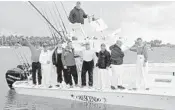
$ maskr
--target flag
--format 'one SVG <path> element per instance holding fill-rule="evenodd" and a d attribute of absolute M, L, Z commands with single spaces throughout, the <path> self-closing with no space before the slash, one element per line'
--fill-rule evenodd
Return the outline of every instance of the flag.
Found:
<path fill-rule="evenodd" d="M 121 28 L 117 29 L 109 36 L 115 36 L 119 34 L 121 32 Z"/>
<path fill-rule="evenodd" d="M 94 21 L 90 22 L 90 24 L 95 30 L 96 31 L 102 31 L 108 28 L 108 27 L 101 18 L 99 19 L 98 19 Z"/>

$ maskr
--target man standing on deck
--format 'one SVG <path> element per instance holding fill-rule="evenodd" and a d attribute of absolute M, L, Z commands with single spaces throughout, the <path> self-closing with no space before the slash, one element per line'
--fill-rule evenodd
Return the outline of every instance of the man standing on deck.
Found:
<path fill-rule="evenodd" d="M 41 73 L 41 62 L 40 64 L 39 59 L 41 51 L 39 48 L 39 44 L 35 45 L 37 46 L 35 47 L 26 39 L 24 39 L 26 47 L 27 46 L 28 46 L 31 52 L 31 56 L 32 66 L 32 78 L 34 86 L 37 84 L 36 77 L 36 72 L 38 73 L 37 77 L 38 75 L 38 85 L 41 85 L 42 74 Z"/>
<path fill-rule="evenodd" d="M 111 64 L 110 59 L 110 53 L 106 50 L 106 46 L 103 42 L 101 45 L 101 49 L 100 52 L 96 53 L 96 54 L 98 58 L 97 64 L 96 65 L 98 68 L 98 75 L 97 79 L 96 77 L 97 81 L 98 84 L 96 88 L 101 90 L 102 89 L 109 89 L 111 86 L 110 78 L 109 75 L 110 77 L 108 70 L 109 66 L 110 68 L 110 62 Z"/>
<path fill-rule="evenodd" d="M 69 15 L 69 20 L 72 24 L 77 23 L 85 24 L 84 23 L 84 18 L 87 18 L 88 16 L 81 7 L 81 2 L 78 1 L 76 4 L 76 5 L 71 11 Z"/>
<path fill-rule="evenodd" d="M 63 71 L 64 79 L 65 80 L 66 80 L 65 76 L 64 69 L 61 58 L 62 52 L 62 46 L 63 45 L 59 44 L 58 45 L 54 52 L 52 56 L 53 65 L 55 65 L 57 69 L 57 83 L 59 83 L 55 86 L 60 87 L 62 84 L 63 78 L 62 77 L 62 73 Z"/>
<path fill-rule="evenodd" d="M 94 65 L 95 55 L 95 51 L 93 51 L 90 47 L 90 43 L 88 43 L 90 42 L 86 43 L 86 48 L 83 52 L 83 56 L 82 54 L 83 58 L 82 73 L 81 72 L 82 87 L 86 86 L 86 74 L 88 71 L 89 81 L 88 83 L 90 88 L 91 87 L 93 86 L 93 71 Z"/>
<path fill-rule="evenodd" d="M 75 36 L 80 40 L 80 39 L 83 40 L 86 38 L 87 38 L 87 36 L 84 26 L 84 20 L 85 18 L 89 18 L 90 19 L 89 17 L 84 11 L 81 7 L 81 2 L 77 1 L 79 2 L 76 2 L 76 6 L 72 9 L 69 15 L 69 18 L 68 18 L 71 24 L 70 27 L 71 25 L 71 33 Z"/>
<path fill-rule="evenodd" d="M 42 72 L 42 83 L 45 87 L 52 88 L 51 79 L 52 70 L 52 66 L 51 61 L 52 63 L 52 57 L 51 57 L 53 53 L 53 50 L 49 49 L 49 48 L 48 44 L 44 43 L 43 46 L 43 50 L 41 52 L 39 60 L 41 64 Z"/>
<path fill-rule="evenodd" d="M 122 76 L 123 69 L 122 67 L 124 54 L 121 49 L 122 43 L 122 41 L 121 40 L 117 40 L 116 43 L 117 44 L 112 45 L 111 47 L 110 45 L 111 55 L 111 59 L 112 75 L 112 79 L 111 83 L 112 81 L 111 89 L 117 89 L 117 88 L 121 89 L 125 89 L 122 85 L 122 80 L 121 76 Z"/>
<path fill-rule="evenodd" d="M 63 49 L 62 55 L 61 57 L 65 72 L 65 77 L 66 81 L 65 79 L 66 84 L 70 86 L 72 89 L 73 85 L 72 80 L 72 75 L 74 80 L 75 86 L 77 86 L 78 82 L 78 77 L 76 65 L 74 55 L 74 50 L 72 46 L 72 42 L 70 41 L 66 44 L 68 45 L 64 48 L 66 49 Z"/>

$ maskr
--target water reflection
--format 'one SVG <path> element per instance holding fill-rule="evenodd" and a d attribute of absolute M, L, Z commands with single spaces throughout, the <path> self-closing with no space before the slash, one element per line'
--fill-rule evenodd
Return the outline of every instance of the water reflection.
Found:
<path fill-rule="evenodd" d="M 56 99 L 56 98 L 38 97 L 34 96 L 22 95 L 16 93 L 15 90 L 9 90 L 7 95 L 6 97 L 6 101 L 5 105 L 4 110 L 132 110 L 147 110 L 149 109 L 144 109 L 129 107 L 120 106 L 116 106 L 101 104 L 87 103 L 79 102 L 68 100 Z"/>

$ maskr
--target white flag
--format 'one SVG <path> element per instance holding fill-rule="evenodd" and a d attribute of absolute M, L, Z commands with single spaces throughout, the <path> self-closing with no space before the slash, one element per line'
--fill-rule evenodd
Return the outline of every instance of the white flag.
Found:
<path fill-rule="evenodd" d="M 108 28 L 108 27 L 101 18 L 99 19 L 98 19 L 94 21 L 90 22 L 90 25 L 97 31 L 102 31 Z"/>
<path fill-rule="evenodd" d="M 121 28 L 117 29 L 109 36 L 115 36 L 119 34 L 121 32 Z"/>

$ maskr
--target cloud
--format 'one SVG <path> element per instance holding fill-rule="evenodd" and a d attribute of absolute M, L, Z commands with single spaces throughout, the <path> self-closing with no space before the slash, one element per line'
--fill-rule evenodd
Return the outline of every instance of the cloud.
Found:
<path fill-rule="evenodd" d="M 131 30 L 127 29 L 124 30 L 129 30 L 124 32 L 126 33 L 132 33 L 130 32 L 128 31 L 135 31 L 131 34 L 138 36 L 141 36 L 148 40 L 151 39 L 160 39 L 164 41 L 164 42 L 168 42 L 175 43 L 172 39 L 174 38 L 175 34 L 174 30 L 175 28 L 175 14 L 173 14 L 175 9 L 175 3 L 173 2 L 166 2 L 164 5 L 164 2 L 141 2 L 134 2 L 132 5 L 132 7 L 129 7 L 125 9 L 124 14 L 122 14 L 122 18 L 123 18 L 121 25 L 124 28 L 130 27 L 131 29 Z M 135 27 L 134 26 L 133 24 L 138 24 Z M 136 29 L 132 29 L 134 27 L 134 28 Z"/>
<path fill-rule="evenodd" d="M 128 36 L 132 36 L 134 38 L 139 37 L 143 37 L 147 40 L 156 39 L 160 39 L 164 41 L 164 42 L 168 42 L 175 43 L 175 40 L 171 40 L 174 38 L 175 34 L 174 29 L 175 31 L 175 16 L 174 12 L 175 8 L 175 2 L 160 2 L 158 1 L 154 2 L 150 1 L 144 2 L 126 2 L 128 1 L 120 2 L 109 2 L 83 2 L 82 6 L 85 11 L 89 14 L 94 14 L 98 17 L 101 17 L 107 24 L 110 29 L 106 30 L 111 32 L 118 28 L 122 28 L 123 32 L 122 35 Z M 49 31 L 46 23 L 40 15 L 26 2 L 0 2 L 0 13 L 1 17 L 0 24 L 0 30 L 3 28 L 17 32 L 23 33 L 25 35 L 39 35 L 43 36 L 45 35 L 49 35 Z M 33 2 L 38 8 L 46 11 L 51 21 L 54 23 L 53 17 L 58 19 L 58 15 L 55 14 L 53 10 L 53 2 Z M 76 2 L 63 2 L 68 14 L 74 6 Z M 66 25 L 69 25 L 68 21 L 62 8 L 59 2 L 57 2 L 58 7 Z M 52 18 L 48 10 L 51 10 L 53 16 Z M 108 31 L 103 33 L 109 33 Z M 88 34 L 92 36 L 92 33 Z"/>

